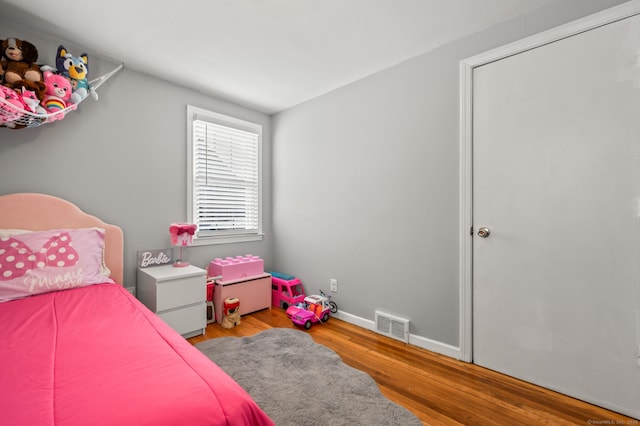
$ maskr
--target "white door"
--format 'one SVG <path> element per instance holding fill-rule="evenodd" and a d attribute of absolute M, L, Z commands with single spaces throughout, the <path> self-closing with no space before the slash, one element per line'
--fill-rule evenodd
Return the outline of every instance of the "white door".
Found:
<path fill-rule="evenodd" d="M 474 68 L 473 73 L 473 278 L 473 357 L 474 363 L 640 418 L 640 88 L 640 17 L 634 16 Z M 477 234 L 481 226 L 490 229 L 485 239 Z"/>

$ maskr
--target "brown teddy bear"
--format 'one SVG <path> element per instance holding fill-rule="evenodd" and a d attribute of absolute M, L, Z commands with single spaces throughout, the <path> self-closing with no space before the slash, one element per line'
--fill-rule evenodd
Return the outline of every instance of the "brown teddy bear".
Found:
<path fill-rule="evenodd" d="M 38 53 L 37 49 L 34 45 L 27 41 L 14 38 L 10 38 L 1 41 L 1 56 L 0 62 L 1 72 L 4 76 L 4 83 L 13 84 L 20 80 L 42 81 L 42 74 L 39 66 L 35 63 L 38 58 Z"/>

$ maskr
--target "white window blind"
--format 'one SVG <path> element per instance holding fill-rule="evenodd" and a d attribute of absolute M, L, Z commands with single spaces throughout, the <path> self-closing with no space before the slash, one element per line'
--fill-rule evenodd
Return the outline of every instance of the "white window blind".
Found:
<path fill-rule="evenodd" d="M 259 165 L 260 151 L 260 126 L 255 130 L 241 126 L 227 125 L 212 122 L 208 120 L 199 119 L 198 115 L 194 115 L 192 123 L 192 169 L 193 173 L 192 192 L 192 214 L 194 222 L 198 225 L 197 238 L 221 235 L 246 234 L 259 234 L 260 230 L 260 169 Z"/>

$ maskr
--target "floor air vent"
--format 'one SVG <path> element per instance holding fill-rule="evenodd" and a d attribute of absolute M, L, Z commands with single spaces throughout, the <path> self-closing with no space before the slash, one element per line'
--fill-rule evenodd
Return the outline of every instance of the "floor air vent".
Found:
<path fill-rule="evenodd" d="M 375 313 L 375 331 L 379 333 L 404 342 L 409 343 L 409 320 L 397 317 L 377 311 Z"/>

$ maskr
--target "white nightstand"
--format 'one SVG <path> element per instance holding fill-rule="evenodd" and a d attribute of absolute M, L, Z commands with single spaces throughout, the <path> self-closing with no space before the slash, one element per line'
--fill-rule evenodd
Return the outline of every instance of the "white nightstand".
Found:
<path fill-rule="evenodd" d="M 137 296 L 139 300 L 185 338 L 192 337 L 196 335 L 204 334 L 206 326 L 206 271 L 192 265 L 184 267 L 175 267 L 171 265 L 161 266 L 138 269 L 137 290 Z"/>

